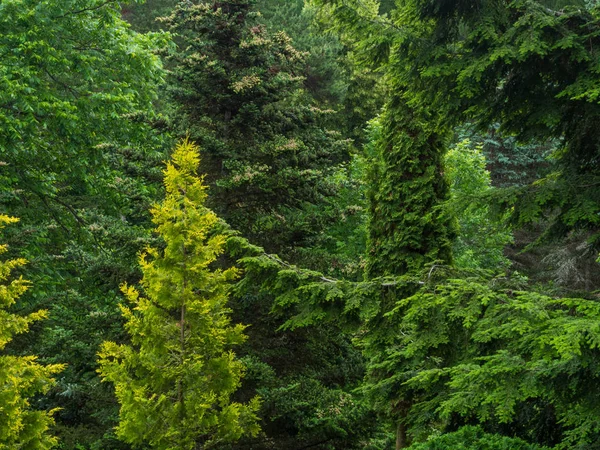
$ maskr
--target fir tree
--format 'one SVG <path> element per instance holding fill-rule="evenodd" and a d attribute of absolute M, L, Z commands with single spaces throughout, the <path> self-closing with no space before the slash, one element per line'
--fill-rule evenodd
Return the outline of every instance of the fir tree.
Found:
<path fill-rule="evenodd" d="M 47 392 L 54 382 L 52 375 L 62 370 L 63 365 L 53 365 L 43 366 L 37 363 L 34 356 L 15 356 L 7 354 L 0 354 L 0 449 L 48 449 L 54 446 L 58 440 L 47 433 L 48 429 L 54 422 L 52 416 L 53 411 L 47 412 L 33 409 L 29 399 L 34 395 Z M 25 264 L 25 259 L 14 259 L 0 262 L 0 333 L 0 351 L 5 350 L 6 345 L 11 341 L 14 335 L 27 332 L 32 323 L 46 317 L 46 311 L 41 310 L 26 316 L 19 316 L 8 311 L 28 288 L 28 282 L 21 277 L 10 282 L 7 281 L 12 271 Z M 18 220 L 0 214 L 0 228 Z M 5 253 L 8 246 L 1 245 L 0 254 Z"/>
<path fill-rule="evenodd" d="M 228 348 L 245 340 L 242 325 L 231 326 L 227 305 L 229 282 L 236 278 L 236 269 L 219 270 L 210 267 L 222 252 L 226 237 L 214 230 L 219 218 L 204 206 L 207 190 L 201 178 L 196 177 L 199 161 L 196 147 L 186 140 L 177 147 L 165 173 L 166 199 L 151 210 L 159 234 L 165 242 L 164 251 L 152 247 L 139 259 L 144 275 L 141 283 L 145 296 L 132 286 L 123 285 L 123 292 L 133 307 L 121 306 L 127 330 L 131 337 L 132 345 L 120 345 L 110 342 L 104 344 L 100 353 L 100 372 L 104 380 L 113 382 L 121 405 L 118 435 L 124 441 L 137 445 L 145 443 L 156 449 L 176 449 L 209 448 L 224 442 L 235 440 L 245 434 L 256 434 L 258 430 L 255 414 L 258 404 L 256 397 L 248 404 L 235 403 L 229 399 L 239 385 L 245 367 Z"/>
<path fill-rule="evenodd" d="M 201 169 L 206 173 L 211 184 L 210 206 L 233 227 L 269 251 L 284 252 L 291 247 L 307 246 L 322 228 L 323 215 L 315 213 L 333 194 L 334 188 L 328 179 L 335 166 L 348 157 L 348 143 L 323 125 L 330 112 L 314 106 L 303 88 L 306 54 L 296 49 L 285 32 L 271 33 L 261 22 L 252 0 L 217 1 L 203 0 L 195 2 L 182 2 L 165 21 L 180 43 L 179 50 L 172 56 L 173 72 L 170 94 L 178 107 L 177 120 L 183 132 L 187 132 L 206 151 Z"/>

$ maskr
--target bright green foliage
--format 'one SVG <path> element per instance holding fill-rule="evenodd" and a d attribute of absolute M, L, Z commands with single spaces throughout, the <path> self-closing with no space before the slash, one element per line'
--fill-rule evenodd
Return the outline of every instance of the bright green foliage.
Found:
<path fill-rule="evenodd" d="M 560 448 L 587 448 L 598 439 L 598 392 L 594 388 L 600 376 L 598 365 L 598 302 L 585 299 L 555 299 L 538 293 L 517 290 L 524 280 L 484 279 L 466 274 L 450 274 L 448 281 L 437 281 L 434 271 L 433 276 L 427 275 L 427 283 L 413 295 L 399 300 L 387 319 L 402 333 L 387 334 L 387 349 L 376 356 L 371 369 L 388 374 L 379 383 L 371 387 L 373 393 L 395 391 L 398 398 L 412 398 L 407 421 L 410 425 L 412 435 L 417 437 L 431 433 L 431 425 L 443 428 L 449 424 L 477 421 L 499 432 L 517 433 L 530 440 L 553 445 L 558 443 Z M 401 284 L 393 289 L 406 290 Z"/>
<path fill-rule="evenodd" d="M 0 153 L 14 184 L 47 196 L 57 195 L 61 183 L 74 177 L 82 178 L 103 160 L 103 148 L 98 144 L 123 140 L 128 119 L 147 112 L 156 93 L 156 85 L 162 78 L 161 64 L 153 50 L 165 41 L 157 35 L 142 35 L 131 32 L 122 20 L 116 2 L 97 0 L 38 1 L 30 0 L 4 0 L 0 6 L 0 92 Z"/>
<path fill-rule="evenodd" d="M 600 414 L 597 384 L 600 380 L 598 347 L 600 311 L 597 300 L 580 298 L 553 298 L 534 291 L 525 291 L 527 280 L 517 277 L 486 278 L 475 272 L 455 271 L 445 267 L 433 266 L 414 276 L 379 279 L 355 283 L 327 278 L 319 273 L 283 266 L 268 256 L 257 254 L 242 260 L 250 278 L 244 282 L 261 284 L 266 291 L 277 294 L 277 308 L 295 312 L 287 327 L 304 327 L 324 321 L 331 321 L 360 330 L 360 343 L 368 360 L 368 376 L 361 391 L 370 398 L 377 411 L 399 420 L 406 438 L 424 439 L 436 429 L 440 432 L 470 423 L 479 423 L 488 431 L 501 434 L 516 435 L 533 442 L 567 448 L 587 449 L 597 441 Z"/>
<path fill-rule="evenodd" d="M 458 233 L 454 245 L 455 263 L 457 267 L 474 269 L 479 268 L 497 270 L 508 264 L 508 260 L 503 256 L 503 248 L 512 241 L 512 236 L 507 225 L 506 217 L 494 217 L 491 213 L 486 197 L 492 190 L 490 173 L 486 169 L 486 162 L 480 147 L 472 145 L 468 139 L 458 143 L 448 151 L 445 158 L 446 174 L 449 180 L 451 196 L 448 204 L 449 208 L 458 221 Z"/>
<path fill-rule="evenodd" d="M 495 434 L 487 434 L 479 427 L 466 426 L 455 432 L 441 435 L 429 439 L 426 443 L 416 444 L 409 447 L 409 450 L 542 450 L 546 448 L 533 444 L 528 443 L 518 438 L 511 438 Z"/>
<path fill-rule="evenodd" d="M 65 448 L 95 444 L 103 450 L 123 448 L 110 433 L 116 418 L 116 401 L 107 386 L 101 384 L 96 373 L 95 356 L 100 342 L 122 338 L 122 324 L 118 313 L 119 285 L 125 280 L 132 282 L 140 278 L 136 257 L 144 246 L 152 243 L 148 206 L 160 198 L 161 182 L 160 167 L 167 151 L 161 151 L 161 140 L 150 132 L 146 122 L 156 118 L 151 107 L 164 73 L 155 50 L 167 43 L 165 34 L 142 35 L 133 32 L 121 18 L 121 2 L 98 0 L 2 0 L 0 9 L 0 211 L 22 219 L 17 226 L 6 229 L 10 257 L 16 256 L 11 249 L 17 249 L 28 261 L 28 276 L 33 282 L 22 308 L 28 313 L 41 308 L 50 310 L 49 319 L 12 345 L 18 353 L 38 355 L 48 362 L 69 362 L 56 385 L 43 400 L 46 409 L 61 408 L 56 414 L 56 433 Z"/>
<path fill-rule="evenodd" d="M 47 412 L 36 410 L 31 406 L 30 399 L 35 395 L 47 392 L 56 381 L 51 377 L 62 370 L 64 366 L 57 364 L 44 366 L 37 363 L 37 358 L 32 356 L 14 356 L 0 353 L 0 448 L 6 450 L 19 448 L 40 450 L 52 448 L 57 443 L 57 439 L 48 434 L 48 429 L 54 422 L 52 415 L 54 411 Z M 0 333 L 0 351 L 3 351 L 14 335 L 27 332 L 31 324 L 47 316 L 46 311 L 41 310 L 26 316 L 19 316 L 9 311 L 28 287 L 29 283 L 21 277 L 7 283 L 12 271 L 25 264 L 24 259 L 15 259 L 0 262 Z M 0 228 L 18 220 L 0 214 Z M 0 254 L 6 253 L 6 245 L 1 245 Z"/>
<path fill-rule="evenodd" d="M 172 32 L 178 36 L 179 50 L 171 59 L 174 65 L 171 94 L 178 106 L 178 120 L 183 131 L 189 130 L 190 136 L 199 143 L 205 152 L 201 169 L 208 174 L 211 187 L 210 206 L 234 228 L 271 251 L 284 252 L 290 247 L 306 246 L 320 232 L 322 218 L 314 214 L 318 208 L 309 209 L 313 205 L 319 205 L 332 196 L 335 188 L 325 181 L 336 165 L 347 157 L 348 143 L 338 133 L 325 129 L 324 122 L 331 112 L 311 105 L 302 87 L 305 55 L 294 48 L 289 37 L 283 32 L 270 33 L 260 22 L 251 0 L 224 2 L 203 0 L 196 3 L 181 3 L 166 20 Z"/>
<path fill-rule="evenodd" d="M 207 449 L 238 438 L 245 434 L 257 434 L 255 411 L 260 404 L 256 398 L 246 405 L 230 401 L 231 395 L 238 389 L 244 366 L 228 348 L 244 341 L 243 325 L 230 325 L 229 311 L 226 305 L 229 282 L 236 278 L 236 269 L 223 270 L 210 268 L 223 250 L 225 236 L 215 232 L 217 216 L 203 206 L 206 198 L 206 187 L 196 175 L 199 160 L 196 147 L 187 141 L 178 145 L 165 172 L 166 199 L 152 210 L 156 230 L 165 242 L 164 250 L 151 248 L 139 259 L 144 275 L 142 282 L 145 297 L 134 287 L 124 285 L 123 290 L 133 308 L 121 307 L 133 345 L 120 345 L 110 342 L 104 344 L 100 353 L 100 372 L 104 380 L 114 383 L 121 408 L 117 435 L 125 441 L 137 445 L 147 443 L 151 448 L 181 450 L 196 448 L 198 444 Z"/>

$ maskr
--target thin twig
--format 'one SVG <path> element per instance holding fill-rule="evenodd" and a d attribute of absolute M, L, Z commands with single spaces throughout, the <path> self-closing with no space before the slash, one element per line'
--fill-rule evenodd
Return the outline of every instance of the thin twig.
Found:
<path fill-rule="evenodd" d="M 59 16 L 55 16 L 54 18 L 63 18 L 70 15 L 75 15 L 83 13 L 100 9 L 109 4 L 118 2 L 118 0 L 108 0 L 103 3 L 94 7 L 81 9 L 81 10 L 74 11 L 63 14 Z"/>

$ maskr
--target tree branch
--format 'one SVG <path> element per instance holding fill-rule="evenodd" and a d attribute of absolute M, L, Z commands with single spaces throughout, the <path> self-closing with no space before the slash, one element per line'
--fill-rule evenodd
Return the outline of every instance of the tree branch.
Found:
<path fill-rule="evenodd" d="M 57 16 L 54 17 L 55 19 L 67 17 L 67 16 L 80 14 L 85 12 L 94 11 L 102 8 L 112 3 L 118 3 L 118 0 L 108 0 L 94 7 L 86 8 L 79 10 L 73 11 Z"/>
<path fill-rule="evenodd" d="M 263 256 L 264 256 L 282 266 L 286 267 L 295 271 L 300 274 L 312 274 L 308 271 L 304 270 L 285 262 L 278 258 L 272 255 L 263 252 Z M 329 283 L 337 283 L 340 281 L 333 279 L 327 278 L 323 276 L 311 273 L 322 281 Z"/>

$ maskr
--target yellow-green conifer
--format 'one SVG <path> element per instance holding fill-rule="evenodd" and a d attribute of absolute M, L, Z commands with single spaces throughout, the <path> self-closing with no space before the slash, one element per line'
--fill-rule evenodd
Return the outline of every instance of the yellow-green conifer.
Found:
<path fill-rule="evenodd" d="M 132 344 L 126 346 L 106 341 L 100 353 L 100 372 L 104 380 L 114 383 L 121 410 L 117 434 L 122 440 L 135 445 L 145 444 L 152 448 L 180 450 L 218 447 L 220 443 L 235 440 L 246 434 L 256 434 L 258 430 L 255 413 L 258 407 L 257 398 L 246 404 L 231 402 L 231 396 L 239 386 L 244 367 L 231 351 L 230 346 L 244 342 L 243 325 L 231 325 L 227 304 L 229 283 L 236 277 L 236 269 L 220 270 L 211 266 L 222 252 L 226 237 L 214 230 L 219 218 L 204 206 L 207 188 L 196 174 L 199 162 L 197 147 L 186 141 L 178 145 L 165 171 L 166 199 L 152 209 L 153 220 L 165 245 L 162 249 L 150 248 L 141 257 L 143 293 L 130 286 L 122 286 L 130 306 L 121 306 Z"/>
<path fill-rule="evenodd" d="M 52 365 L 44 366 L 37 363 L 34 356 L 19 356 L 3 354 L 6 346 L 12 339 L 14 335 L 27 332 L 31 323 L 46 317 L 46 311 L 39 311 L 23 317 L 10 312 L 10 309 L 28 288 L 28 282 L 21 277 L 8 282 L 12 271 L 26 263 L 24 259 L 0 260 L 0 353 L 0 404 L 0 449 L 27 449 L 36 450 L 51 449 L 58 440 L 47 433 L 49 426 L 53 424 L 52 412 L 32 409 L 29 399 L 34 395 L 46 392 L 54 382 L 52 375 L 62 370 L 62 365 Z M 0 215 L 0 228 L 19 220 L 4 215 Z M 0 245 L 0 254 L 6 253 L 7 245 Z"/>

